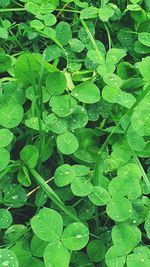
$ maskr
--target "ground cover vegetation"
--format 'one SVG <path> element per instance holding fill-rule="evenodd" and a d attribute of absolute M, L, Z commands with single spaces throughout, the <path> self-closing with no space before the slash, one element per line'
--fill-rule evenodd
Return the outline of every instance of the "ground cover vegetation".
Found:
<path fill-rule="evenodd" d="M 150 267 L 150 202 L 149 198 L 150 190 L 150 68 L 150 0 L 144 0 L 67 0 L 0 0 L 0 162 L 0 267 L 7 267 L 125 267 Z"/>

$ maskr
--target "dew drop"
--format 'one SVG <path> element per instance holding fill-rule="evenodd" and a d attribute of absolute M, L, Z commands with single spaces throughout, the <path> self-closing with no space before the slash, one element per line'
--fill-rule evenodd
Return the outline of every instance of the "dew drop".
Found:
<path fill-rule="evenodd" d="M 76 238 L 78 239 L 82 238 L 82 235 L 77 235 Z"/>
<path fill-rule="evenodd" d="M 15 196 L 12 196 L 13 201 L 14 200 L 18 199 L 18 195 L 13 195 Z"/>
<path fill-rule="evenodd" d="M 4 261 L 3 263 L 2 261 L 2 266 L 9 266 L 9 261 Z"/>

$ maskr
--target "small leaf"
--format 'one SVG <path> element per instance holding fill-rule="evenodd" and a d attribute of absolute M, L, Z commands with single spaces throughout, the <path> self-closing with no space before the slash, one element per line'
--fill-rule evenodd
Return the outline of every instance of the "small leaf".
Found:
<path fill-rule="evenodd" d="M 13 184 L 9 185 L 9 191 L 5 192 L 3 199 L 3 204 L 9 207 L 10 205 L 13 208 L 17 208 L 21 207 L 26 203 L 27 197 L 26 193 L 22 186 L 18 184 Z"/>
<path fill-rule="evenodd" d="M 0 38 L 6 40 L 8 39 L 8 32 L 6 28 L 2 27 L 0 27 Z"/>
<path fill-rule="evenodd" d="M 142 32 L 138 34 L 138 39 L 140 43 L 146 46 L 150 47 L 150 33 L 146 32 Z"/>
<path fill-rule="evenodd" d="M 90 200 L 93 204 L 97 206 L 101 206 L 105 205 L 109 202 L 110 198 L 110 195 L 109 194 L 103 187 L 99 186 L 94 186 L 93 189 L 92 193 L 88 196 Z"/>
<path fill-rule="evenodd" d="M 109 217 L 116 221 L 121 222 L 122 222 L 130 218 L 131 217 L 132 209 L 132 205 L 130 201 L 127 198 L 123 197 L 116 196 L 112 198 L 107 205 L 107 206 L 106 210 Z"/>
<path fill-rule="evenodd" d="M 8 151 L 4 148 L 1 148 L 0 151 L 0 171 L 4 170 L 7 166 L 9 163 L 10 159 L 10 155 Z"/>
<path fill-rule="evenodd" d="M 30 22 L 31 27 L 36 29 L 39 30 L 43 29 L 44 28 L 44 24 L 39 20 L 34 20 Z"/>
<path fill-rule="evenodd" d="M 141 233 L 139 229 L 135 226 L 131 225 L 131 226 L 125 223 L 121 223 L 123 224 L 119 224 L 113 227 L 112 232 L 112 238 L 114 245 L 119 246 L 125 250 L 127 254 L 131 252 L 139 243 L 141 240 Z"/>
<path fill-rule="evenodd" d="M 71 183 L 75 178 L 75 170 L 74 172 L 73 167 L 68 164 L 64 164 L 60 166 L 56 169 L 56 170 L 54 174 L 54 181 L 57 186 L 62 187 L 67 185 Z"/>
<path fill-rule="evenodd" d="M 105 246 L 102 240 L 93 240 L 89 242 L 87 246 L 87 253 L 92 262 L 99 262 L 103 260 L 105 256 Z"/>
<path fill-rule="evenodd" d="M 136 266 L 144 267 L 148 267 L 150 264 L 150 259 L 144 255 L 142 255 L 135 253 L 136 254 L 131 254 L 127 256 L 127 267 L 138 267 Z"/>
<path fill-rule="evenodd" d="M 48 91 L 51 95 L 58 95 L 63 93 L 66 88 L 67 84 L 66 78 L 64 74 L 61 72 L 52 72 L 48 74 L 46 81 L 46 87 Z"/>
<path fill-rule="evenodd" d="M 79 250 L 86 246 L 89 240 L 89 231 L 87 227 L 84 224 L 80 223 L 71 223 L 73 224 L 69 224 L 65 229 L 62 234 L 61 239 L 65 247 L 66 247 L 70 250 Z"/>
<path fill-rule="evenodd" d="M 87 82 L 80 83 L 79 85 L 75 86 L 72 92 L 72 95 L 80 101 L 84 103 L 88 103 L 90 104 L 98 102 L 100 99 L 100 92 L 98 87 L 93 83 L 89 81 L 85 81 Z"/>
<path fill-rule="evenodd" d="M 76 38 L 74 38 L 70 40 L 69 43 L 71 50 L 71 51 L 76 52 L 82 52 L 84 50 L 85 46 L 83 42 Z"/>
<path fill-rule="evenodd" d="M 11 266 L 15 267 L 19 267 L 19 264 L 16 256 L 13 252 L 6 248 L 4 249 L 0 249 L 0 263 L 2 267 L 13 267 Z"/>
<path fill-rule="evenodd" d="M 65 132 L 65 133 L 58 136 L 57 139 L 57 144 L 58 148 L 62 154 L 69 155 L 75 152 L 78 148 L 79 144 L 77 139 L 74 134 L 69 132 Z"/>
<path fill-rule="evenodd" d="M 13 220 L 10 212 L 6 209 L 0 209 L 0 228 L 3 229 L 8 228 L 11 224 Z"/>
<path fill-rule="evenodd" d="M 97 17 L 98 9 L 95 7 L 92 6 L 82 9 L 80 16 L 81 19 L 85 19 L 96 18 Z"/>
<path fill-rule="evenodd" d="M 135 102 L 135 97 L 130 94 L 126 93 L 122 91 L 117 87 L 108 85 L 106 85 L 103 89 L 102 94 L 103 98 L 110 103 L 117 103 L 121 105 L 126 107 L 127 108 L 131 108 L 132 106 Z"/>
<path fill-rule="evenodd" d="M 71 183 L 71 189 L 74 195 L 77 196 L 83 197 L 88 195 L 91 194 L 92 190 L 93 190 L 93 186 L 90 181 L 89 179 L 82 177 L 76 177 Z"/>
<path fill-rule="evenodd" d="M 56 243 L 58 242 L 62 232 L 63 228 L 63 223 L 62 218 L 59 214 L 59 213 L 54 210 L 48 208 L 44 208 L 40 210 L 38 214 L 33 217 L 31 221 L 31 226 L 33 230 L 33 231 L 37 236 L 39 238 L 42 240 L 47 241 L 51 243 Z"/>
<path fill-rule="evenodd" d="M 39 152 L 37 148 L 33 145 L 26 145 L 20 152 L 20 157 L 25 163 L 29 168 L 34 168 L 37 164 L 37 163 L 39 156 Z"/>
<path fill-rule="evenodd" d="M 56 37 L 60 43 L 64 46 L 66 46 L 69 42 L 72 37 L 72 33 L 70 25 L 66 22 L 63 21 L 58 24 L 57 25 L 55 29 L 56 31 Z"/>
<path fill-rule="evenodd" d="M 119 246 L 113 246 L 109 248 L 105 256 L 105 260 L 108 267 L 113 267 L 111 266 L 118 267 L 124 267 L 126 259 L 126 255 L 124 250 Z"/>
<path fill-rule="evenodd" d="M 13 133 L 7 129 L 0 129 L 0 148 L 3 147 L 4 147 L 8 146 L 11 142 L 13 138 Z"/>
<path fill-rule="evenodd" d="M 57 20 L 56 21 L 56 16 L 52 14 L 48 14 L 44 15 L 44 22 L 45 26 L 51 26 L 55 24 Z"/>
<path fill-rule="evenodd" d="M 58 96 L 53 96 L 50 101 L 50 106 L 52 107 L 52 111 L 55 113 L 60 117 L 65 117 L 73 113 L 77 106 L 77 101 L 72 96 L 68 95 L 56 95 Z"/>
<path fill-rule="evenodd" d="M 107 52 L 106 59 L 106 63 L 109 64 L 117 64 L 120 60 L 126 56 L 126 53 L 124 49 L 112 48 Z"/>
<path fill-rule="evenodd" d="M 107 22 L 109 19 L 110 18 L 112 17 L 114 13 L 114 9 L 110 6 L 109 5 L 106 5 L 102 6 L 99 10 L 99 16 L 100 20 L 104 21 L 102 22 Z"/>
<path fill-rule="evenodd" d="M 70 258 L 70 254 L 69 252 L 61 242 L 56 243 L 58 244 L 52 244 L 50 243 L 46 248 L 44 252 L 44 258 L 45 266 L 47 267 L 51 266 L 49 265 L 50 263 L 52 267 L 53 266 L 62 267 L 67 267 L 69 266 Z"/>
<path fill-rule="evenodd" d="M 36 257 L 43 257 L 44 251 L 48 244 L 48 242 L 44 241 L 43 241 L 40 239 L 35 235 L 33 235 L 33 238 L 32 236 L 30 247 L 32 255 Z"/>
<path fill-rule="evenodd" d="M 21 123 L 23 116 L 23 109 L 21 105 L 19 104 L 15 104 L 11 102 L 9 102 L 9 103 L 5 105 L 0 108 L 0 125 L 6 128 L 13 128 L 17 126 Z"/>

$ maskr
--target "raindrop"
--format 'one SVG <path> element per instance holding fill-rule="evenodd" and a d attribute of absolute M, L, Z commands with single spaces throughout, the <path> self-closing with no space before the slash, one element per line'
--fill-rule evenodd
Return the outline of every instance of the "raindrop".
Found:
<path fill-rule="evenodd" d="M 76 238 L 78 239 L 82 238 L 82 235 L 77 235 Z"/>

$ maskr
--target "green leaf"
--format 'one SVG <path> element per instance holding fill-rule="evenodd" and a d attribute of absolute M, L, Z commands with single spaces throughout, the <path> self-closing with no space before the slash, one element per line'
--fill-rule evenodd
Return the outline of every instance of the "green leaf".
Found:
<path fill-rule="evenodd" d="M 0 148 L 3 147 L 4 147 L 8 146 L 11 142 L 13 138 L 13 133 L 7 129 L 0 129 Z"/>
<path fill-rule="evenodd" d="M 78 105 L 72 114 L 67 117 L 67 122 L 69 130 L 70 129 L 75 129 L 84 127 L 88 122 L 88 117 L 86 109 L 83 107 Z"/>
<path fill-rule="evenodd" d="M 69 132 L 65 132 L 65 133 L 58 136 L 57 139 L 57 144 L 58 148 L 62 154 L 69 155 L 75 152 L 78 148 L 79 144 L 77 139 L 73 133 Z"/>
<path fill-rule="evenodd" d="M 11 101 L 1 107 L 0 108 L 0 125 L 6 128 L 13 128 L 17 126 L 21 123 L 23 116 L 23 109 L 20 104 L 16 104 Z"/>
<path fill-rule="evenodd" d="M 33 86 L 31 86 L 27 88 L 26 91 L 26 96 L 29 100 L 34 101 L 35 101 L 35 98 L 39 96 L 35 95 L 34 89 Z M 42 102 L 44 103 L 48 102 L 50 98 L 50 95 L 45 87 L 43 85 L 42 90 L 42 99 L 43 97 Z"/>
<path fill-rule="evenodd" d="M 131 252 L 139 243 L 141 240 L 141 233 L 139 229 L 135 226 L 131 225 L 131 226 L 125 223 L 121 223 L 113 227 L 112 232 L 112 239 L 115 246 L 120 246 L 126 253 L 127 254 Z"/>
<path fill-rule="evenodd" d="M 58 242 L 62 232 L 63 228 L 63 223 L 62 218 L 59 214 L 59 213 L 54 210 L 48 208 L 44 208 L 40 210 L 38 214 L 33 217 L 31 221 L 31 226 L 33 231 L 37 236 L 39 238 L 42 240 L 52 243 Z"/>
<path fill-rule="evenodd" d="M 45 50 L 44 49 L 45 58 L 47 61 L 51 61 L 55 59 L 55 58 L 59 58 L 60 57 L 62 53 L 62 49 L 56 45 L 49 45 L 51 46 L 47 46 Z"/>
<path fill-rule="evenodd" d="M 44 22 L 45 26 L 51 26 L 55 24 L 57 20 L 56 21 L 56 16 L 52 14 L 48 14 L 44 15 L 43 19 L 44 17 Z"/>
<path fill-rule="evenodd" d="M 71 51 L 76 52 L 82 52 L 84 50 L 85 46 L 83 42 L 76 38 L 74 38 L 70 40 L 69 43 Z"/>
<path fill-rule="evenodd" d="M 11 213 L 6 209 L 2 209 L 1 207 L 0 212 L 0 229 L 4 229 L 9 227 L 11 224 L 13 220 L 12 217 Z"/>
<path fill-rule="evenodd" d="M 149 136 L 150 134 L 150 124 L 149 109 L 146 109 L 141 111 L 137 109 L 138 110 L 135 110 L 131 117 L 131 124 L 136 133 L 140 136 Z"/>
<path fill-rule="evenodd" d="M 56 169 L 56 170 L 54 174 L 54 181 L 57 186 L 62 187 L 67 185 L 71 183 L 75 178 L 75 172 L 73 168 L 73 167 L 68 164 L 64 164 L 60 166 Z"/>
<path fill-rule="evenodd" d="M 36 257 L 43 257 L 44 251 L 48 244 L 49 243 L 40 239 L 35 235 L 33 235 L 33 238 L 32 236 L 30 247 L 32 255 Z"/>
<path fill-rule="evenodd" d="M 29 168 L 34 168 L 37 164 L 37 163 L 39 156 L 39 152 L 37 148 L 35 147 L 37 146 L 31 145 L 26 145 L 20 152 L 20 157 L 25 163 Z"/>
<path fill-rule="evenodd" d="M 139 134 L 135 132 L 131 126 L 130 127 L 127 134 L 127 139 L 130 144 L 132 144 L 133 149 L 136 151 L 143 151 L 143 148 L 144 150 L 146 144 L 144 139 L 143 137 L 138 135 Z"/>
<path fill-rule="evenodd" d="M 77 196 L 83 197 L 88 195 L 91 194 L 92 190 L 93 192 L 93 186 L 88 178 L 80 177 L 76 177 L 76 179 L 75 177 L 71 183 L 71 189 L 74 195 Z"/>
<path fill-rule="evenodd" d="M 88 196 L 90 200 L 93 204 L 97 206 L 101 206 L 105 205 L 109 202 L 110 198 L 110 195 L 109 194 L 103 187 L 99 186 L 94 186 L 93 189 L 92 193 Z"/>
<path fill-rule="evenodd" d="M 0 171 L 4 170 L 7 166 L 9 163 L 10 159 L 10 155 L 8 151 L 4 148 L 1 148 L 0 151 Z"/>
<path fill-rule="evenodd" d="M 58 24 L 57 25 L 55 29 L 56 31 L 56 37 L 60 43 L 64 46 L 66 46 L 69 42 L 72 37 L 72 33 L 70 25 L 66 22 L 63 21 Z"/>
<path fill-rule="evenodd" d="M 6 55 L 4 50 L 1 48 L 0 49 L 0 72 L 4 72 L 8 70 L 11 66 L 12 62 L 11 57 L 10 57 Z"/>
<path fill-rule="evenodd" d="M 150 65 L 150 57 L 144 57 L 146 58 L 142 59 L 142 61 L 137 63 L 137 67 L 138 67 L 141 74 L 144 78 L 144 80 L 149 81 L 150 79 L 149 71 Z"/>
<path fill-rule="evenodd" d="M 72 95 L 80 101 L 84 103 L 88 103 L 90 104 L 98 102 L 100 99 L 100 92 L 98 87 L 93 83 L 89 81 L 88 81 L 81 83 L 73 88 Z"/>
<path fill-rule="evenodd" d="M 104 21 L 102 22 L 107 22 L 109 19 L 110 18 L 112 17 L 114 13 L 114 9 L 110 6 L 109 5 L 106 5 L 102 6 L 99 10 L 99 16 L 100 20 Z"/>
<path fill-rule="evenodd" d="M 126 255 L 124 250 L 121 247 L 117 246 L 113 246 L 109 248 L 105 256 L 105 260 L 108 267 L 124 267 L 126 259 Z"/>
<path fill-rule="evenodd" d="M 49 131 L 49 130 L 57 134 L 61 134 L 67 131 L 68 125 L 67 127 L 67 122 L 65 118 L 61 118 L 56 115 L 57 114 L 52 113 L 44 117 L 44 121 L 46 124 L 46 130 Z"/>
<path fill-rule="evenodd" d="M 82 9 L 80 16 L 81 19 L 88 19 L 97 17 L 98 9 L 95 7 L 92 6 Z"/>
<path fill-rule="evenodd" d="M 126 56 L 126 53 L 124 49 L 115 48 L 111 48 L 107 53 L 106 58 L 106 64 L 117 64 L 120 60 Z"/>
<path fill-rule="evenodd" d="M 141 169 L 139 167 L 136 163 L 129 163 L 119 168 L 117 171 L 118 176 L 119 176 L 123 177 L 122 176 L 127 178 L 128 177 L 133 177 L 138 180 L 142 177 Z"/>
<path fill-rule="evenodd" d="M 25 125 L 29 128 L 33 129 L 37 131 L 40 131 L 39 122 L 39 121 L 38 117 L 32 117 L 30 118 L 25 120 Z M 42 130 L 46 129 L 45 128 L 45 125 L 41 119 L 40 121 Z"/>
<path fill-rule="evenodd" d="M 39 11 L 39 5 L 33 2 L 27 2 L 25 5 L 25 7 L 26 11 L 33 14 L 37 14 Z"/>
<path fill-rule="evenodd" d="M 122 222 L 130 218 L 132 213 L 132 205 L 130 201 L 126 198 L 124 197 L 116 196 L 112 198 L 107 205 L 107 206 L 106 210 L 109 217 L 118 222 Z"/>
<path fill-rule="evenodd" d="M 7 192 L 5 192 L 3 199 L 3 204 L 9 207 L 10 205 L 13 208 L 17 208 L 21 207 L 25 204 L 27 200 L 27 196 L 25 191 L 21 185 L 17 184 L 13 184 L 9 185 L 9 191 Z"/>
<path fill-rule="evenodd" d="M 9 5 L 10 4 L 10 0 L 0 0 L 0 6 L 4 8 L 5 7 Z"/>
<path fill-rule="evenodd" d="M 112 196 L 128 196 L 128 198 L 132 200 L 136 199 L 140 196 L 142 192 L 141 191 L 141 187 L 139 181 L 133 176 L 125 176 L 124 175 L 117 177 L 112 179 L 112 180 L 109 184 L 109 191 Z"/>
<path fill-rule="evenodd" d="M 16 256 L 13 252 L 6 248 L 4 249 L 0 249 L 0 262 L 1 266 L 6 267 L 4 266 L 9 267 L 10 265 L 10 267 L 14 266 L 12 267 L 19 267 L 19 264 Z"/>
<path fill-rule="evenodd" d="M 63 93 L 66 88 L 67 84 L 67 81 L 65 75 L 61 72 L 52 72 L 48 74 L 46 81 L 46 87 L 48 91 L 51 95 L 58 95 Z"/>
<path fill-rule="evenodd" d="M 144 227 L 148 238 L 150 239 L 150 216 L 148 216 L 145 221 Z"/>
<path fill-rule="evenodd" d="M 127 267 L 138 267 L 136 266 L 145 267 L 149 267 L 150 263 L 150 259 L 144 255 L 132 254 L 131 254 L 127 256 Z"/>
<path fill-rule="evenodd" d="M 23 166 L 22 169 L 20 169 L 17 176 L 19 183 L 20 183 L 25 186 L 30 186 L 31 184 L 31 180 L 30 180 L 28 168 L 25 166 Z"/>
<path fill-rule="evenodd" d="M 8 39 L 8 32 L 6 28 L 2 27 L 0 27 L 0 38 L 6 40 Z"/>
<path fill-rule="evenodd" d="M 68 248 L 70 250 L 79 250 L 85 247 L 89 240 L 89 231 L 87 227 L 84 224 L 80 223 L 72 223 L 67 226 L 63 232 L 61 238 L 62 242 L 66 248 Z"/>
<path fill-rule="evenodd" d="M 31 27 L 37 29 L 35 30 L 40 30 L 44 28 L 44 24 L 39 20 L 32 20 L 30 23 Z"/>
<path fill-rule="evenodd" d="M 58 115 L 60 117 L 65 117 L 73 113 L 77 106 L 77 102 L 74 98 L 69 95 L 56 95 L 58 96 L 53 96 L 50 101 L 50 106 L 52 107 L 52 111 Z"/>
<path fill-rule="evenodd" d="M 50 243 L 46 248 L 44 252 L 44 258 L 45 266 L 48 267 L 49 267 L 51 263 L 51 266 L 63 267 L 67 267 L 69 266 L 70 258 L 70 254 L 69 252 L 61 242 L 56 243 L 58 244 L 52 244 Z"/>
<path fill-rule="evenodd" d="M 138 34 L 138 39 L 140 43 L 146 46 L 150 47 L 150 33 L 146 32 L 142 32 Z"/>
<path fill-rule="evenodd" d="M 108 85 L 106 85 L 103 89 L 102 94 L 103 98 L 110 103 L 117 103 L 129 109 L 130 108 L 132 107 L 135 102 L 135 97 L 130 94 L 126 93 L 122 91 L 117 87 Z"/>
<path fill-rule="evenodd" d="M 29 262 L 29 264 L 28 262 L 29 266 L 36 267 L 45 267 L 44 263 L 42 263 L 44 262 L 39 259 L 32 257 Z"/>
<path fill-rule="evenodd" d="M 76 131 L 76 135 L 79 143 L 79 148 L 75 151 L 74 155 L 79 159 L 85 162 L 91 163 L 95 162 L 98 154 L 98 146 L 97 148 L 98 143 L 98 139 L 94 130 L 93 129 L 85 128 L 81 128 L 83 129 L 78 129 L 78 131 Z"/>
<path fill-rule="evenodd" d="M 105 245 L 102 240 L 93 240 L 89 242 L 87 246 L 87 253 L 92 262 L 99 262 L 103 260 L 105 256 Z"/>
<path fill-rule="evenodd" d="M 122 81 L 120 77 L 115 74 L 111 73 L 113 74 L 107 74 L 103 76 L 103 79 L 105 83 L 111 86 L 121 87 L 122 83 Z"/>
<path fill-rule="evenodd" d="M 90 168 L 86 166 L 82 165 L 76 165 L 78 164 L 72 166 L 72 167 L 75 172 L 75 175 L 81 177 L 81 176 L 85 176 L 91 173 Z"/>

